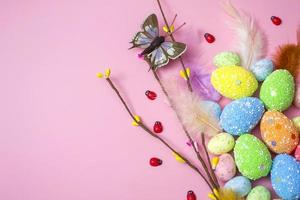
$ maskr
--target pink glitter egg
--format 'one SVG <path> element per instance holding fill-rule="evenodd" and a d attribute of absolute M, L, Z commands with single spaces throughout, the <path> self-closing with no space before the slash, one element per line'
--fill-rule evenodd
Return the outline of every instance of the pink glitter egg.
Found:
<path fill-rule="evenodd" d="M 219 161 L 217 167 L 216 165 L 215 173 L 216 175 L 220 180 L 225 182 L 229 180 L 235 176 L 236 172 L 236 166 L 233 157 L 229 154 L 225 153 L 227 154 L 223 154 L 219 157 Z"/>
<path fill-rule="evenodd" d="M 294 155 L 295 158 L 299 161 L 300 161 L 300 143 L 296 148 Z"/>

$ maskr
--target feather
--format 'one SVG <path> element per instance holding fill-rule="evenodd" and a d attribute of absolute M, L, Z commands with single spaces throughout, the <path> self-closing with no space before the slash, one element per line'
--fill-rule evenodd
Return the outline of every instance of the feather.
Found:
<path fill-rule="evenodd" d="M 221 131 L 219 124 L 219 120 L 215 117 L 211 108 L 207 108 L 204 103 L 197 94 L 193 93 L 186 89 L 179 86 L 178 84 L 179 80 L 173 79 L 162 82 L 169 95 L 171 105 L 175 110 L 183 124 L 191 135 L 192 139 L 196 140 L 200 139 L 199 135 L 203 133 L 208 136 L 212 136 L 216 134 Z"/>
<path fill-rule="evenodd" d="M 265 57 L 266 53 L 266 39 L 263 33 L 258 26 L 253 18 L 249 16 L 242 12 L 238 12 L 236 8 L 229 2 L 231 1 L 225 1 L 223 4 L 223 8 L 226 13 L 231 19 L 231 25 L 236 33 L 238 40 L 238 45 L 237 49 L 239 54 L 240 54 L 242 66 L 248 69 L 261 58 Z"/>
<path fill-rule="evenodd" d="M 277 69 L 285 69 L 289 71 L 296 79 L 300 71 L 300 43 L 299 45 L 293 44 L 285 44 L 280 46 L 279 47 L 273 56 L 273 58 L 275 65 Z"/>
<path fill-rule="evenodd" d="M 220 189 L 219 190 L 219 194 L 220 198 L 218 199 L 223 200 L 241 200 L 244 198 L 239 197 L 235 192 L 229 189 L 222 188 Z"/>
<path fill-rule="evenodd" d="M 297 32 L 297 45 L 300 45 L 300 25 L 298 25 Z"/>

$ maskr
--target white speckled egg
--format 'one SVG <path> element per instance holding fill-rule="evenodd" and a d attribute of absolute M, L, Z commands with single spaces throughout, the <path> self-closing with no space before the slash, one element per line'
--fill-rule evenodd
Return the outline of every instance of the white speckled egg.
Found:
<path fill-rule="evenodd" d="M 280 154 L 275 157 L 273 161 L 273 164 L 271 172 L 271 180 L 272 186 L 274 189 L 277 195 L 286 200 L 296 200 L 300 198 L 300 162 L 291 156 L 286 154 Z"/>
<path fill-rule="evenodd" d="M 268 59 L 262 59 L 260 60 L 250 67 L 250 71 L 252 71 L 252 72 L 255 76 L 258 81 L 263 81 L 265 80 L 267 76 L 271 74 L 274 68 L 274 66 L 272 60 Z"/>
<path fill-rule="evenodd" d="M 216 165 L 215 173 L 216 175 L 220 180 L 225 182 L 229 180 L 235 176 L 236 172 L 236 166 L 233 157 L 229 154 L 225 153 L 227 154 L 223 154 L 219 157 L 219 161 L 217 167 Z"/>
<path fill-rule="evenodd" d="M 240 58 L 236 53 L 230 52 L 220 52 L 222 53 L 218 53 L 213 59 L 213 62 L 215 66 L 219 67 L 236 66 L 240 65 Z"/>
<path fill-rule="evenodd" d="M 246 196 L 250 191 L 252 186 L 251 187 L 251 182 L 246 177 L 242 176 L 237 176 L 227 182 L 224 186 L 225 189 L 230 189 L 234 191 L 236 193 L 242 197 Z"/>
<path fill-rule="evenodd" d="M 218 155 L 226 153 L 232 150 L 234 146 L 235 142 L 233 136 L 227 133 L 223 132 L 224 133 L 220 133 L 211 138 L 209 142 L 208 143 L 207 148 L 208 146 L 208 151 L 213 154 Z"/>

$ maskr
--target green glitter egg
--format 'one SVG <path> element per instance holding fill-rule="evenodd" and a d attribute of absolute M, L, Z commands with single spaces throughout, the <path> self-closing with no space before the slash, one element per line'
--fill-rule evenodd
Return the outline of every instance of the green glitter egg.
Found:
<path fill-rule="evenodd" d="M 218 54 L 213 58 L 213 62 L 215 66 L 220 67 L 235 66 L 239 66 L 240 64 L 240 58 L 236 53 L 230 52 L 222 52 Z"/>
<path fill-rule="evenodd" d="M 262 186 L 257 186 L 253 188 L 248 195 L 246 199 L 247 200 L 269 200 L 271 199 L 271 195 L 269 191 L 266 187 Z"/>
<path fill-rule="evenodd" d="M 283 111 L 290 107 L 294 99 L 295 87 L 293 76 L 286 70 L 277 70 L 273 72 L 266 78 L 261 87 L 260 94 L 260 98 L 264 103 L 267 109 L 273 109 L 279 111 Z"/>
<path fill-rule="evenodd" d="M 262 141 L 261 141 L 253 135 L 249 134 L 244 134 L 237 139 L 234 149 L 234 154 L 235 160 L 237 167 L 243 176 L 244 176 L 252 180 L 255 180 L 268 175 L 269 172 L 271 168 L 272 162 L 271 155 L 267 148 Z"/>

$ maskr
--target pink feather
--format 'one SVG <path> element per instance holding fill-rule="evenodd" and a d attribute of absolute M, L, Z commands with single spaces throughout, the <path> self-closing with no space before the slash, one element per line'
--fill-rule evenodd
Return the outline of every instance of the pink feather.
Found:
<path fill-rule="evenodd" d="M 265 37 L 263 33 L 257 25 L 253 18 L 249 16 L 242 12 L 239 12 L 229 1 L 223 2 L 223 8 L 227 15 L 232 19 L 230 24 L 235 32 L 238 38 L 238 45 L 237 49 L 239 54 L 240 54 L 242 66 L 248 69 L 255 63 L 266 55 L 266 48 L 267 44 Z"/>
<path fill-rule="evenodd" d="M 186 89 L 179 86 L 178 83 L 180 80 L 172 79 L 168 81 L 164 81 L 164 85 L 169 95 L 170 101 L 171 99 L 170 105 L 174 108 L 181 120 L 183 124 L 191 135 L 194 141 L 200 139 L 199 135 L 203 133 L 208 136 L 213 136 L 220 132 L 221 132 L 218 119 L 213 115 L 213 111 L 209 110 L 202 101 L 197 94 L 191 92 Z"/>

